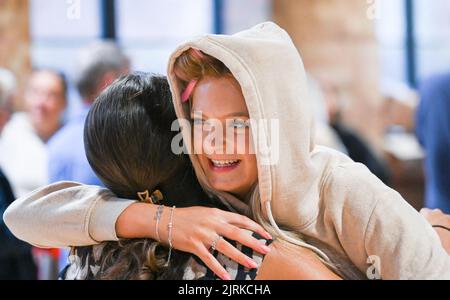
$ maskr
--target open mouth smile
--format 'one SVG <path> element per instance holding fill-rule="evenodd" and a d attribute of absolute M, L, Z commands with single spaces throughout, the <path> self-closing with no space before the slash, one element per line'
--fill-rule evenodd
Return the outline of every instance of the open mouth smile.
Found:
<path fill-rule="evenodd" d="M 241 162 L 241 160 L 215 160 L 209 159 L 210 166 L 212 170 L 220 172 L 225 172 L 233 170 L 238 167 Z"/>

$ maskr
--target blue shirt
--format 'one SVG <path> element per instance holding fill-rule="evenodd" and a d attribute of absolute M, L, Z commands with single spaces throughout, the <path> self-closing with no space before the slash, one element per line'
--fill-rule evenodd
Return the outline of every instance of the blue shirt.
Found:
<path fill-rule="evenodd" d="M 426 179 L 426 206 L 430 208 L 439 208 L 449 215 L 450 211 L 450 74 L 437 76 L 426 81 L 422 86 L 420 91 L 421 99 L 416 118 L 416 132 L 420 142 L 425 149 L 426 153 L 425 165 Z"/>
<path fill-rule="evenodd" d="M 54 135 L 48 143 L 49 157 L 49 179 L 51 183 L 59 181 L 73 181 L 90 185 L 98 185 L 102 186 L 102 184 L 89 165 L 85 152 L 84 145 L 84 123 L 90 108 L 89 106 L 84 106 L 82 110 L 70 121 Z"/>

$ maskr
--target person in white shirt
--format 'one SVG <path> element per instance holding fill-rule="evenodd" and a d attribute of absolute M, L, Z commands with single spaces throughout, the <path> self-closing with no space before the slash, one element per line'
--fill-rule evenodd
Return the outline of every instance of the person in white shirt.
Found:
<path fill-rule="evenodd" d="M 48 70 L 37 70 L 32 73 L 25 94 L 25 111 L 15 113 L 5 127 L 0 140 L 0 166 L 10 181 L 16 197 L 21 197 L 31 192 L 39 187 L 48 183 L 48 157 L 46 144 L 49 139 L 62 126 L 62 116 L 66 106 L 66 96 L 67 86 L 66 81 L 63 75 L 54 71 Z"/>

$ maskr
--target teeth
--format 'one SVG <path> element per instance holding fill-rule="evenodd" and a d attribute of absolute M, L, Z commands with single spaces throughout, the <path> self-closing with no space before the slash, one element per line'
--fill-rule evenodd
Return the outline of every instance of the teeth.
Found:
<path fill-rule="evenodd" d="M 214 166 L 219 167 L 224 167 L 233 165 L 239 162 L 239 160 L 210 160 L 213 162 Z"/>

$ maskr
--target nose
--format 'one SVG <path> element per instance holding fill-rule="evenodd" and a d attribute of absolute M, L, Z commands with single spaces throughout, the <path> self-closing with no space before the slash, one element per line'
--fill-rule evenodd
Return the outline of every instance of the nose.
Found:
<path fill-rule="evenodd" d="M 232 155 L 237 154 L 241 154 L 245 152 L 245 135 L 240 135 L 236 136 L 235 131 L 221 124 L 219 126 L 215 126 L 208 128 L 211 130 L 203 130 L 203 148 L 206 153 L 211 154 L 227 154 Z"/>
<path fill-rule="evenodd" d="M 35 109 L 43 110 L 45 109 L 48 97 L 46 96 L 39 96 L 34 99 L 33 104 L 32 104 Z"/>
<path fill-rule="evenodd" d="M 220 131 L 214 130 L 215 131 L 206 132 L 204 133 L 203 146 L 204 150 L 206 154 L 224 154 L 224 149 L 226 149 L 226 138 L 224 138 L 224 134 Z"/>

